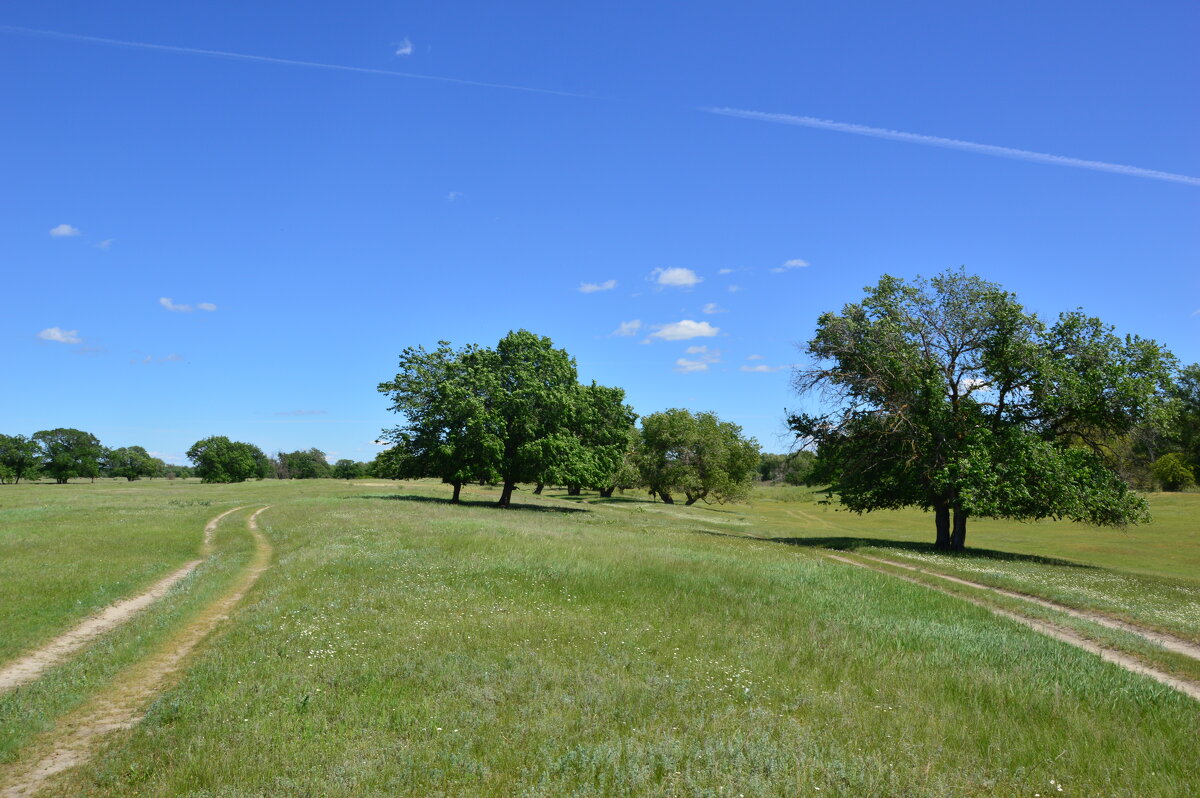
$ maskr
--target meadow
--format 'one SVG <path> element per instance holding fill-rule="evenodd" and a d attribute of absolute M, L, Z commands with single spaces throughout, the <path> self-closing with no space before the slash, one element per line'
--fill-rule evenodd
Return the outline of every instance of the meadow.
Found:
<path fill-rule="evenodd" d="M 150 698 L 142 723 L 104 736 L 89 761 L 46 782 L 48 795 L 1053 795 L 1188 795 L 1200 789 L 1200 702 L 948 594 L 828 559 L 829 551 L 875 555 L 1108 612 L 1194 640 L 1200 632 L 1200 495 L 1151 496 L 1156 523 L 1125 532 L 1062 523 L 974 522 L 964 555 L 936 555 L 928 549 L 932 520 L 921 512 L 847 514 L 806 488 L 761 487 L 748 505 L 682 507 L 651 503 L 643 492 L 613 497 L 518 494 L 513 510 L 496 510 L 494 488 L 464 488 L 464 505 L 448 504 L 449 488 L 433 483 L 313 480 L 214 486 L 175 482 L 8 486 L 0 491 L 0 567 L 22 586 L 0 593 L 5 659 L 49 638 L 109 600 L 132 593 L 196 555 L 204 522 L 226 509 L 245 506 L 219 526 L 214 556 L 151 609 L 31 685 L 0 695 L 0 790 L 20 763 L 49 749 L 77 706 L 121 683 L 123 674 L 228 586 L 251 556 L 244 520 L 251 509 L 271 504 L 258 521 L 275 549 L 272 566 L 166 690 Z M 1143 650 L 1138 655 L 1168 667 L 1170 657 Z M 42 579 L 51 610 L 39 612 Z"/>

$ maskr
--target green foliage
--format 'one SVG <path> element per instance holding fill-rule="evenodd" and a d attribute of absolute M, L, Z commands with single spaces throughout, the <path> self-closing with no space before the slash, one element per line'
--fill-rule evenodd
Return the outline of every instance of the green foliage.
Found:
<path fill-rule="evenodd" d="M 747 498 L 760 461 L 758 445 L 754 439 L 744 439 L 739 425 L 722 421 L 710 412 L 693 413 L 683 409 L 670 409 L 643 418 L 639 460 L 642 482 L 667 503 L 674 503 L 673 494 L 684 493 L 687 506 L 699 500 L 720 504 Z"/>
<path fill-rule="evenodd" d="M 332 474 L 335 478 L 349 480 L 356 479 L 366 475 L 366 464 L 346 459 L 340 459 L 332 466 Z"/>
<path fill-rule="evenodd" d="M 282 479 L 307 479 L 328 478 L 334 475 L 333 469 L 327 461 L 325 453 L 316 448 L 288 453 L 279 453 L 274 467 L 275 475 Z"/>
<path fill-rule="evenodd" d="M 508 506 L 517 481 L 597 486 L 607 483 L 622 463 L 634 414 L 624 403 L 622 389 L 579 385 L 574 360 L 563 350 L 555 349 L 550 339 L 522 330 L 508 333 L 493 350 L 472 345 L 456 351 L 445 341 L 432 351 L 412 346 L 401 353 L 399 371 L 394 379 L 378 387 L 392 398 L 391 410 L 403 414 L 406 423 L 382 434 L 396 446 L 377 457 L 376 472 L 395 478 L 437 477 L 458 487 L 469 481 L 502 482 L 499 505 Z"/>
<path fill-rule="evenodd" d="M 19 435 L 0 435 L 0 482 L 19 483 L 22 477 L 27 479 L 36 475 L 40 461 L 41 447 L 38 441 Z"/>
<path fill-rule="evenodd" d="M 1104 525 L 1122 525 L 1146 520 L 1146 506 L 1109 467 L 1106 444 L 1116 436 L 1127 436 L 1167 401 L 1173 357 L 1154 342 L 1134 337 L 1120 338 L 1098 320 L 1077 312 L 1065 313 L 1049 326 L 996 285 L 958 270 L 910 283 L 885 275 L 861 302 L 821 316 L 808 350 L 817 364 L 798 375 L 796 386 L 803 393 L 820 390 L 834 397 L 835 408 L 825 415 L 795 414 L 788 421 L 798 437 L 820 447 L 809 481 L 829 484 L 845 506 L 857 512 L 911 506 L 935 510 L 938 545 L 961 549 L 969 515 L 1026 519 L 1062 517 Z"/>
<path fill-rule="evenodd" d="M 64 484 L 71 478 L 94 478 L 100 475 L 101 460 L 106 452 L 97 438 L 90 433 L 71 428 L 58 428 L 36 432 L 32 438 L 41 446 L 41 470 L 53 477 L 57 483 Z"/>
<path fill-rule="evenodd" d="M 806 450 L 801 450 L 788 454 L 762 453 L 758 467 L 758 478 L 765 482 L 782 482 L 794 486 L 804 485 L 815 460 L 815 454 Z"/>
<path fill-rule="evenodd" d="M 119 448 L 109 451 L 105 459 L 108 473 L 115 477 L 123 477 L 132 482 L 142 477 L 152 477 L 158 475 L 162 461 L 155 461 L 143 447 L 137 446 Z"/>
<path fill-rule="evenodd" d="M 1161 484 L 1164 491 L 1178 491 L 1196 484 L 1194 471 L 1181 453 L 1168 453 L 1157 459 L 1152 466 L 1152 472 L 1154 476 Z"/>
<path fill-rule="evenodd" d="M 224 436 L 213 436 L 196 442 L 187 452 L 187 456 L 195 465 L 195 473 L 205 483 L 216 483 L 242 482 L 251 478 L 263 479 L 270 475 L 272 466 L 269 459 L 258 447 L 248 443 L 233 441 Z"/>

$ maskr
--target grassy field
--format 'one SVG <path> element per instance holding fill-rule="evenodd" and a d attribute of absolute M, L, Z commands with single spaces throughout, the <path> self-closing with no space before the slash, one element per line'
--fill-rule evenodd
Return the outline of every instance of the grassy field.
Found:
<path fill-rule="evenodd" d="M 447 505 L 448 490 L 430 483 L 390 487 L 327 481 L 236 485 L 69 485 L 79 517 L 41 527 L 60 552 L 90 528 L 89 501 L 113 515 L 136 507 L 162 517 L 163 552 L 121 588 L 102 575 L 121 571 L 138 534 L 114 520 L 94 545 L 95 589 L 115 597 L 194 555 L 204 521 L 230 506 L 274 504 L 260 519 L 277 556 L 239 612 L 197 654 L 182 681 L 155 700 L 142 725 L 110 737 L 90 763 L 53 782 L 50 794 L 569 795 L 1188 795 L 1200 788 L 1200 705 L 1175 692 L 945 594 L 829 561 L 821 553 L 830 545 L 918 560 L 929 557 L 930 519 L 919 512 L 849 516 L 795 488 L 764 488 L 753 504 L 719 508 L 663 506 L 633 496 L 611 500 L 518 494 L 525 507 L 503 512 L 486 505 L 495 491 L 465 490 L 466 506 Z M 1153 497 L 1158 523 L 1141 531 L 1107 532 L 1060 524 L 974 524 L 967 544 L 998 552 L 933 564 L 984 579 L 1016 580 L 1183 630 L 1192 622 L 1169 618 L 1171 585 L 1181 606 L 1199 594 L 1200 496 Z M 162 630 L 183 621 L 247 559 L 245 533 L 235 520 L 222 528 L 216 561 L 104 646 L 0 702 L 11 758 L 60 711 L 72 668 L 95 674 L 84 690 L 98 690 Z M 19 501 L 56 507 L 59 486 L 33 486 Z M 71 620 L 28 625 L 27 640 L 43 639 Z M 1103 575 L 1161 587 L 1139 603 L 1137 590 Z M 14 524 L 14 535 L 36 551 L 34 530 Z M 40 709 L 12 703 L 40 689 Z M 38 564 L 32 554 L 9 569 L 22 574 Z M 53 567 L 74 567 L 67 555 Z"/>

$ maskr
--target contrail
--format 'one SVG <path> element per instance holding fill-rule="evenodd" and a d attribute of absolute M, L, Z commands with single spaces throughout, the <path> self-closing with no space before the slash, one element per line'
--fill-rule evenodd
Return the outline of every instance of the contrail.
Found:
<path fill-rule="evenodd" d="M 1065 166 L 1200 186 L 1200 178 L 1126 165 L 1080 159 L 992 145 L 827 120 L 813 117 L 726 108 L 707 107 L 698 109 L 709 113 L 755 120 L 800 126 L 966 151 L 981 154 L 1061 166 Z"/>
<path fill-rule="evenodd" d="M 165 52 L 178 53 L 293 66 L 441 82 L 472 86 L 587 99 L 595 99 L 591 95 L 519 85 L 504 84 L 381 69 L 289 59 L 215 50 L 121 40 L 77 34 L 4 25 L 0 25 L 0 31 L 19 34 Z"/>

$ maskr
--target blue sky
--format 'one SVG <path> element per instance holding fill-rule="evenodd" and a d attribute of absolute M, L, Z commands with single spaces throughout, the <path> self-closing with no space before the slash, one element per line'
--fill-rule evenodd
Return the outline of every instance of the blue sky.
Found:
<path fill-rule="evenodd" d="M 395 423 L 375 385 L 392 376 L 402 347 L 439 341 L 489 344 L 520 326 L 548 336 L 577 357 L 581 379 L 622 386 L 640 414 L 677 406 L 711 410 L 743 426 L 769 450 L 787 449 L 783 409 L 800 407 L 788 379 L 819 313 L 857 299 L 884 272 L 911 277 L 961 265 L 1006 287 L 1046 317 L 1078 306 L 1125 331 L 1160 340 L 1186 362 L 1200 361 L 1200 83 L 1194 49 L 1200 18 L 1195 3 L 680 3 L 442 2 L 74 3 L 14 0 L 0 8 L 0 145 L 3 383 L 0 432 L 25 434 L 59 425 L 86 428 L 110 446 L 138 444 L 177 462 L 197 438 L 221 433 L 274 451 L 318 446 L 336 458 L 370 459 L 379 430 Z M 1066 159 L 980 149 L 976 143 Z"/>

